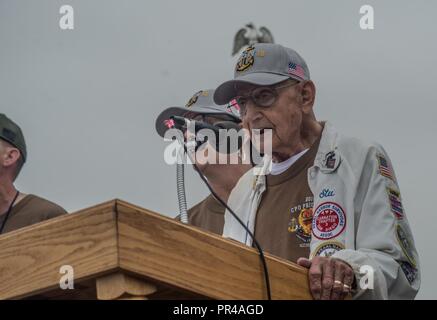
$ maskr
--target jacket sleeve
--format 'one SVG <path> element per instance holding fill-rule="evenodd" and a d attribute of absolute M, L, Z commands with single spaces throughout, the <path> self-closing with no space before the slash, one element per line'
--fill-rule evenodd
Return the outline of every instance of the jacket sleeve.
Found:
<path fill-rule="evenodd" d="M 354 269 L 356 287 L 353 298 L 366 299 L 413 299 L 419 290 L 420 282 L 420 271 L 419 260 L 409 223 L 405 214 L 399 189 L 391 162 L 384 149 L 378 145 L 373 145 L 368 151 L 358 184 L 354 203 L 355 209 L 355 248 L 338 251 L 331 256 L 340 259 L 348 263 Z"/>

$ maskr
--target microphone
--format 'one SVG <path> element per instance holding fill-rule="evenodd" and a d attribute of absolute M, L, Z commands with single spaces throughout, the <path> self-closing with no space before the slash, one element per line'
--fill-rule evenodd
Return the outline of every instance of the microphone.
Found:
<path fill-rule="evenodd" d="M 253 240 L 255 246 L 259 253 L 264 273 L 268 301 L 271 300 L 271 291 L 269 274 L 263 250 L 253 234 L 245 224 L 227 204 L 213 189 L 205 176 L 200 170 L 195 162 L 193 162 L 194 167 L 197 172 L 212 194 L 232 215 L 244 228 Z M 213 125 L 206 123 L 188 119 L 177 116 L 173 116 L 169 118 L 173 121 L 173 128 L 186 130 L 188 125 L 191 121 L 195 121 L 195 131 L 198 131 L 202 129 L 210 129 L 215 133 L 216 139 L 216 150 L 220 150 L 218 141 L 221 141 L 218 138 L 220 134 L 220 130 L 229 130 L 234 129 L 238 132 L 241 128 L 237 123 L 230 121 L 226 121 L 218 122 Z M 243 139 L 239 134 L 238 137 L 238 149 L 233 151 L 228 148 L 226 150 L 228 154 L 234 152 L 240 149 L 242 145 Z M 188 154 L 186 143 L 183 146 L 185 150 Z M 207 141 L 207 136 L 205 141 L 200 143 L 196 148 Z M 227 136 L 226 143 L 228 142 L 231 137 Z"/>
<path fill-rule="evenodd" d="M 241 128 L 238 124 L 232 121 L 223 121 L 217 122 L 213 125 L 200 121 L 193 120 L 178 116 L 173 116 L 169 118 L 174 121 L 174 127 L 181 130 L 186 131 L 189 123 L 193 122 L 196 136 L 197 143 L 195 149 L 196 151 L 203 144 L 208 141 L 208 136 L 200 135 L 197 134 L 200 130 L 205 129 L 211 130 L 214 134 L 215 138 L 215 144 L 212 144 L 215 148 L 216 151 L 225 151 L 228 155 L 237 151 L 241 148 L 243 139 L 238 133 Z M 232 136 L 230 136 L 228 131 L 233 129 L 237 135 L 237 143 L 232 144 Z"/>

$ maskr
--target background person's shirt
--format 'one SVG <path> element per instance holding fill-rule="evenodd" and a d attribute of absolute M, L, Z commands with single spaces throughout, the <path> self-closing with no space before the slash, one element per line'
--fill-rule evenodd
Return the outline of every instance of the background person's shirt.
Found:
<path fill-rule="evenodd" d="M 2 234 L 49 219 L 68 213 L 63 208 L 54 203 L 34 195 L 28 194 L 21 201 L 14 205 L 5 224 Z M 6 217 L 6 213 L 0 214 L 0 227 L 2 224 Z"/>
<path fill-rule="evenodd" d="M 217 234 L 222 235 L 223 232 L 225 207 L 211 194 L 209 196 L 199 203 L 188 210 L 189 223 Z"/>
<path fill-rule="evenodd" d="M 194 206 L 188 210 L 188 218 L 189 224 L 203 229 L 217 234 L 222 235 L 223 232 L 225 207 L 217 200 L 216 200 L 212 194 L 211 194 Z M 180 214 L 174 219 L 180 221 Z"/>

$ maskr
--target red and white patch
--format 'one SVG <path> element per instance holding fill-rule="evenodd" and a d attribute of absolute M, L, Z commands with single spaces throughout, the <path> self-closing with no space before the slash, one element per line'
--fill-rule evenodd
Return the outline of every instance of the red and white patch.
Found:
<path fill-rule="evenodd" d="M 312 231 L 314 236 L 319 239 L 324 240 L 331 239 L 337 236 L 342 233 L 345 228 L 346 224 L 346 216 L 344 211 L 341 206 L 336 203 L 332 202 L 324 202 L 317 207 L 314 214 L 312 224 Z"/>

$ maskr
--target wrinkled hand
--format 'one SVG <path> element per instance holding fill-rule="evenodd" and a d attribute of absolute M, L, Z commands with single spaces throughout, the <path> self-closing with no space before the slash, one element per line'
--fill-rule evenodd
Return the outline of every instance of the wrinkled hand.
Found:
<path fill-rule="evenodd" d="M 299 258 L 297 263 L 302 266 L 309 269 L 309 280 L 310 290 L 315 300 L 337 300 L 344 299 L 350 291 L 354 280 L 354 273 L 352 268 L 345 262 L 341 260 L 333 258 L 316 256 L 311 260 L 304 258 Z"/>

